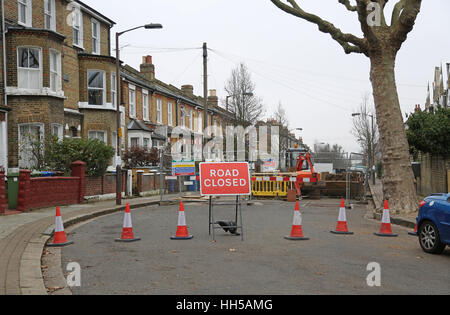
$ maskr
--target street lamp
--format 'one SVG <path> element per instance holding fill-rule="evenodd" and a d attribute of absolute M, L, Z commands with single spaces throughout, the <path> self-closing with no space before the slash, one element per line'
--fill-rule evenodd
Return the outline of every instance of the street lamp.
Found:
<path fill-rule="evenodd" d="M 121 84 L 120 61 L 119 37 L 125 33 L 138 29 L 142 28 L 149 29 L 161 29 L 163 25 L 159 24 L 150 23 L 136 27 L 120 32 L 116 32 L 116 88 L 117 118 L 116 122 L 117 124 L 117 148 L 116 171 L 116 205 L 121 205 L 122 201 L 122 180 L 121 157 L 120 159 L 121 154 L 120 150 L 121 144 L 121 127 L 120 106 L 121 102 Z"/>
<path fill-rule="evenodd" d="M 369 166 L 370 170 L 368 171 L 372 171 L 373 181 L 374 186 L 375 184 L 375 173 L 372 168 L 375 164 L 375 158 L 374 137 L 373 132 L 374 134 L 374 115 L 369 114 L 365 113 L 366 114 L 358 113 L 352 113 L 352 117 L 360 116 L 362 115 L 371 117 L 371 134 L 370 132 L 371 138 L 371 142 L 370 140 L 371 148 L 371 153 L 370 151 L 368 155 L 369 161 Z"/>

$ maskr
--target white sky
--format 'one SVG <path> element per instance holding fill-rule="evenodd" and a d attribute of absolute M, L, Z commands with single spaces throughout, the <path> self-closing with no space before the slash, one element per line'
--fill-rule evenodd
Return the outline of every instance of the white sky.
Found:
<path fill-rule="evenodd" d="M 138 69 L 144 55 L 152 55 L 158 79 L 178 87 L 184 84 L 192 84 L 196 95 L 203 95 L 202 43 L 206 41 L 210 49 L 208 61 L 209 89 L 216 89 L 220 100 L 225 100 L 224 85 L 232 70 L 240 62 L 244 62 L 252 73 L 257 95 L 262 98 L 266 109 L 266 116 L 271 116 L 280 101 L 287 113 L 291 128 L 303 128 L 303 132 L 296 132 L 297 136 L 302 136 L 307 144 L 312 145 L 316 142 L 339 143 L 348 152 L 359 152 L 359 148 L 350 132 L 352 128 L 352 113 L 358 108 L 363 94 L 372 92 L 369 80 L 369 60 L 363 55 L 356 54 L 346 55 L 341 47 L 327 34 L 319 32 L 316 26 L 285 13 L 267 0 L 82 0 L 116 22 L 111 35 L 113 47 L 116 31 L 121 31 L 147 23 L 162 23 L 163 30 L 137 30 L 121 36 L 121 46 L 130 45 L 123 48 L 121 58 L 126 64 Z M 422 8 L 413 31 L 404 44 L 397 58 L 397 83 L 403 113 L 412 113 L 415 104 L 425 104 L 428 83 L 434 79 L 434 67 L 450 63 L 450 18 L 450 0 L 428 0 L 422 2 Z M 318 14 L 346 32 L 361 36 L 360 26 L 355 13 L 347 11 L 337 0 L 298 0 L 306 10 Z M 389 17 L 394 1 L 389 7 Z"/>

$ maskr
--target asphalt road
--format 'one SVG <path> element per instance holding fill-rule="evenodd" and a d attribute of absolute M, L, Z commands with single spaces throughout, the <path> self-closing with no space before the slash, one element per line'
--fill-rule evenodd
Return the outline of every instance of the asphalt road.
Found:
<path fill-rule="evenodd" d="M 81 266 L 81 286 L 72 288 L 73 294 L 152 294 L 175 295 L 233 295 L 336 294 L 450 294 L 450 248 L 438 256 L 426 254 L 421 249 L 416 238 L 408 235 L 409 229 L 393 226 L 394 232 L 400 235 L 396 238 L 381 238 L 372 234 L 379 230 L 380 222 L 364 218 L 367 209 L 362 205 L 347 211 L 349 229 L 356 234 L 347 236 L 330 234 L 336 225 L 340 202 L 334 198 L 317 201 L 302 201 L 303 229 L 308 241 L 291 241 L 283 239 L 285 235 L 289 235 L 292 224 L 294 204 L 280 201 L 258 201 L 256 205 L 243 207 L 244 233 L 245 239 L 217 230 L 215 243 L 208 232 L 208 205 L 186 204 L 185 211 L 189 233 L 194 235 L 193 240 L 175 241 L 169 238 L 175 234 L 178 220 L 178 206 L 144 208 L 132 211 L 133 230 L 143 240 L 133 243 L 118 243 L 114 241 L 122 232 L 123 213 L 103 217 L 75 229 L 69 236 L 75 243 L 62 249 L 62 267 L 64 271 L 69 262 L 78 262 Z M 368 287 L 366 279 L 372 270 L 368 271 L 366 266 L 371 262 L 377 262 L 381 268 L 381 287 Z M 234 210 L 223 207 L 215 209 L 215 220 L 229 220 L 234 218 Z"/>

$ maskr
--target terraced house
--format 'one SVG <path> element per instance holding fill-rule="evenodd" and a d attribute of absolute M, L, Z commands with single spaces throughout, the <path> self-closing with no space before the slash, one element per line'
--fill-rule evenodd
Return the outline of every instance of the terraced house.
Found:
<path fill-rule="evenodd" d="M 117 92 L 115 59 L 111 54 L 111 29 L 115 22 L 79 0 L 1 0 L 1 14 L 2 22 L 0 94 L 0 167 L 7 169 L 32 168 L 37 162 L 32 140 L 42 143 L 54 136 L 59 138 L 70 137 L 97 138 L 116 148 L 117 140 Z M 155 69 L 150 56 L 145 56 L 139 71 L 123 65 L 121 72 L 123 78 L 120 109 L 122 118 L 120 122 L 123 136 L 122 151 L 133 145 L 146 146 L 162 146 L 167 140 L 167 136 L 173 127 L 180 126 L 202 135 L 204 100 L 194 95 L 192 86 L 186 85 L 180 89 L 155 79 Z M 214 91 L 209 98 L 210 104 L 208 125 L 224 126 L 225 111 L 217 106 L 218 99 Z"/>

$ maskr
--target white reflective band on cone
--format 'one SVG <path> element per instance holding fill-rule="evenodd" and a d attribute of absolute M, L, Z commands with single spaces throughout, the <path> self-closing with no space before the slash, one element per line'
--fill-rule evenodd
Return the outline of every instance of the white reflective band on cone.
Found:
<path fill-rule="evenodd" d="M 184 211 L 180 211 L 179 213 L 178 222 L 178 226 L 186 226 L 186 220 Z"/>
<path fill-rule="evenodd" d="M 342 222 L 346 222 L 346 213 L 345 208 L 340 208 L 338 221 Z"/>
<path fill-rule="evenodd" d="M 57 216 L 55 220 L 55 232 L 60 232 L 64 231 L 63 222 L 62 223 L 62 218 L 61 216 Z"/>
<path fill-rule="evenodd" d="M 302 224 L 302 217 L 300 211 L 294 211 L 294 215 L 293 224 L 295 226 L 301 226 Z"/>
<path fill-rule="evenodd" d="M 126 228 L 132 228 L 131 214 L 129 213 L 125 213 L 123 224 L 123 227 Z"/>
<path fill-rule="evenodd" d="M 382 219 L 382 223 L 390 223 L 390 218 L 389 211 L 388 209 L 384 209 Z"/>

